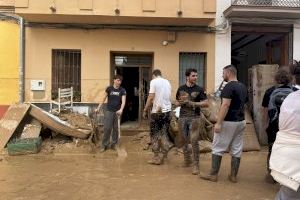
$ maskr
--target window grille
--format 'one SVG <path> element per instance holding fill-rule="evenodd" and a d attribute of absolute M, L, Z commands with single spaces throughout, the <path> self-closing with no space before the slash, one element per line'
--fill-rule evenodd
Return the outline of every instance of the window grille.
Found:
<path fill-rule="evenodd" d="M 71 50 L 57 49 L 53 49 L 52 52 L 52 100 L 56 93 L 58 92 L 58 88 L 66 88 L 73 87 L 74 93 L 74 101 L 80 101 L 81 99 L 81 51 L 79 50 Z"/>

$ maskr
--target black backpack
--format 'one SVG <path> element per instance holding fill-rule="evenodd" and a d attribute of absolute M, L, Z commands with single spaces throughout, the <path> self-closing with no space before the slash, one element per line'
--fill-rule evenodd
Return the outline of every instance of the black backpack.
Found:
<path fill-rule="evenodd" d="M 293 87 L 284 87 L 286 88 L 278 87 L 280 88 L 276 88 L 271 94 L 269 103 L 268 108 L 268 112 L 270 123 L 275 122 L 273 121 L 278 121 L 279 118 L 280 108 L 284 100 L 290 93 L 294 92 L 295 91 L 291 88 Z"/>

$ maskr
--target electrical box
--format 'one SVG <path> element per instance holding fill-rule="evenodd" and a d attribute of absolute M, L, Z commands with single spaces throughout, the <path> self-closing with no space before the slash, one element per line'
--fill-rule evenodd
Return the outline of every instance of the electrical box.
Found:
<path fill-rule="evenodd" d="M 34 91 L 44 91 L 45 89 L 45 80 L 31 80 L 31 90 Z"/>

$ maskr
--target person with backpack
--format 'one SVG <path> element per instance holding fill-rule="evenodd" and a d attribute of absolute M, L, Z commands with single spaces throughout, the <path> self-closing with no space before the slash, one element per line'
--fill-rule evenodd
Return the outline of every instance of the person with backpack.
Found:
<path fill-rule="evenodd" d="M 272 153 L 270 159 L 270 164 L 271 174 L 277 182 L 281 185 L 280 189 L 275 198 L 275 200 L 300 200 L 300 147 L 300 103 L 300 92 L 299 90 L 288 95 L 284 101 L 281 106 L 279 120 L 279 130 L 276 139 L 272 148 Z M 300 86 L 300 67 L 299 63 L 294 63 L 291 68 L 291 72 L 295 77 L 295 83 Z"/>
<path fill-rule="evenodd" d="M 292 80 L 292 76 L 288 67 L 280 67 L 276 73 L 274 78 L 277 85 L 271 87 L 271 88 L 267 89 L 264 95 L 262 105 L 264 111 L 264 115 L 265 121 L 267 125 L 266 131 L 268 139 L 268 147 L 269 151 L 267 159 L 267 167 L 268 173 L 265 179 L 269 182 L 275 182 L 270 175 L 269 165 L 269 161 L 273 144 L 276 138 L 276 135 L 278 131 L 278 125 L 280 109 L 282 103 L 285 98 L 291 93 L 298 90 L 291 85 Z"/>

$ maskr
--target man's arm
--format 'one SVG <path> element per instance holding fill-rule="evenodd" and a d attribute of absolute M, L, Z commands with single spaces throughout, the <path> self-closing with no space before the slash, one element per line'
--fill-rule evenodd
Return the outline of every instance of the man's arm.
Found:
<path fill-rule="evenodd" d="M 147 112 L 151 106 L 152 106 L 155 95 L 155 93 L 149 93 L 146 103 L 146 104 L 144 108 L 144 112 Z"/>
<path fill-rule="evenodd" d="M 209 106 L 207 98 L 206 100 L 203 100 L 199 102 L 190 102 L 191 106 L 196 107 L 203 107 L 201 108 L 205 107 L 208 107 Z"/>
<path fill-rule="evenodd" d="M 124 107 L 125 107 L 126 101 L 126 95 L 123 95 L 121 98 L 121 107 L 116 113 L 118 116 L 122 115 Z"/>
<path fill-rule="evenodd" d="M 216 124 L 215 125 L 215 131 L 216 133 L 220 133 L 221 131 L 221 127 L 222 129 L 221 125 L 224 120 L 224 119 L 227 114 L 231 103 L 231 99 L 223 98 L 222 99 L 222 104 L 218 115 L 218 119 Z"/>

